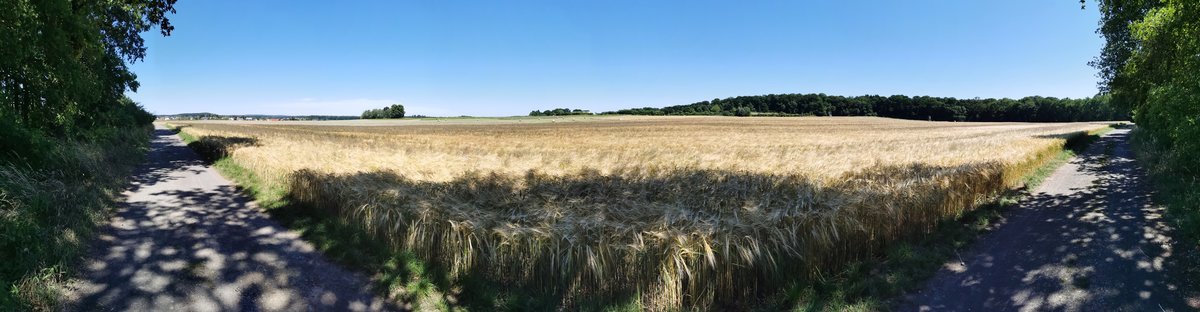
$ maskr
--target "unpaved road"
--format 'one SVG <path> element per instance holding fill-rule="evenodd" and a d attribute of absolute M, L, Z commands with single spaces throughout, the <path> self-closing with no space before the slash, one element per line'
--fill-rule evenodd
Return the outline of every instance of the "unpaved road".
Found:
<path fill-rule="evenodd" d="M 895 310 L 901 311 L 1189 311 L 1197 308 L 1198 298 L 1182 275 L 1184 271 L 1169 226 L 1163 218 L 1164 209 L 1150 201 L 1151 190 L 1141 168 L 1134 162 L 1127 129 L 1119 129 L 1104 136 L 1078 157 L 1055 171 L 1031 196 L 1020 203 L 994 231 L 982 237 L 961 254 L 961 261 L 948 264 L 920 291 L 905 298 Z"/>
<path fill-rule="evenodd" d="M 124 200 L 108 226 L 101 231 L 81 269 L 80 277 L 70 283 L 64 306 L 66 310 L 107 311 L 372 311 L 393 309 L 385 301 L 372 295 L 369 280 L 329 262 L 309 244 L 264 215 L 228 181 L 200 160 L 176 135 L 161 127 L 156 129 L 147 161 L 136 171 Z"/>

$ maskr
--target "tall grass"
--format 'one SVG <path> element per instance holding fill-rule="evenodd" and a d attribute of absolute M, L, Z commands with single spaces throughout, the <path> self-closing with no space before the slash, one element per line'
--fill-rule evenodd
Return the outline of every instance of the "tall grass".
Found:
<path fill-rule="evenodd" d="M 97 224 L 106 217 L 105 208 L 111 207 L 112 201 L 133 166 L 141 159 L 146 147 L 148 128 L 113 131 L 91 142 L 73 141 L 47 141 L 39 145 L 40 158 L 35 161 L 7 162 L 0 165 L 0 270 L 0 310 L 10 311 L 31 310 L 52 310 L 56 305 L 60 283 L 69 276 L 74 263 L 82 254 Z"/>
<path fill-rule="evenodd" d="M 449 272 L 451 278 L 474 276 L 554 294 L 565 308 L 596 300 L 620 301 L 633 298 L 647 309 L 716 308 L 751 308 L 789 285 L 818 280 L 848 263 L 879 252 L 887 243 L 928 232 L 941 221 L 959 215 L 994 195 L 1019 185 L 1022 177 L 1059 153 L 1068 138 L 1101 126 L 1093 124 L 1008 124 L 934 123 L 865 118 L 802 118 L 742 119 L 720 118 L 639 119 L 577 124 L 370 128 L 196 124 L 183 130 L 198 137 L 247 137 L 257 143 L 228 150 L 230 159 L 287 189 L 291 200 L 356 224 L 388 244 Z"/>
<path fill-rule="evenodd" d="M 1169 143 L 1161 140 L 1141 129 L 1134 129 L 1132 138 L 1140 165 L 1146 168 L 1155 184 L 1155 201 L 1167 208 L 1167 216 L 1174 224 L 1185 244 L 1179 244 L 1178 253 L 1184 254 L 1183 259 L 1200 259 L 1200 177 L 1179 169 L 1195 165 L 1198 160 L 1187 157 L 1186 153 L 1170 147 Z M 1186 279 L 1200 279 L 1200 268 L 1192 265 L 1184 274 Z"/>

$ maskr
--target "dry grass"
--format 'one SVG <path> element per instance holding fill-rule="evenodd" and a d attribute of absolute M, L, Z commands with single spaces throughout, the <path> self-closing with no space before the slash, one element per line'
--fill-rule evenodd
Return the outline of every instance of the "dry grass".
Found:
<path fill-rule="evenodd" d="M 286 188 L 293 199 L 350 219 L 399 248 L 457 274 L 483 274 L 493 279 L 558 293 L 569 306 L 581 295 L 590 299 L 637 296 L 648 309 L 742 306 L 795 282 L 819 277 L 842 264 L 878 251 L 883 244 L 928 230 L 940 220 L 958 215 L 1000 191 L 1018 186 L 1021 177 L 1060 151 L 1067 135 L 1100 128 L 1102 124 L 947 123 L 861 118 L 611 117 L 568 122 L 556 118 L 476 122 L 404 121 L 402 126 L 382 127 L 272 123 L 193 122 L 182 131 L 212 142 L 237 142 L 221 148 L 233 161 L 275 185 Z"/>
<path fill-rule="evenodd" d="M 148 142 L 148 128 L 116 129 L 111 136 L 94 142 L 63 140 L 39 146 L 43 155 L 37 164 L 0 162 L 0 311 L 56 311 L 67 278 L 71 277 L 76 263 L 86 250 L 96 225 L 105 221 L 114 198 L 127 181 L 128 174 L 141 159 Z"/>

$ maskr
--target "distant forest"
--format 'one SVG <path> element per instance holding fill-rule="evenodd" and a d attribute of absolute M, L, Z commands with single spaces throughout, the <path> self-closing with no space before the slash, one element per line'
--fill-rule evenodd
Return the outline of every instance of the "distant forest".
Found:
<path fill-rule="evenodd" d="M 554 109 L 550 109 L 543 111 L 535 110 L 530 113 L 529 116 L 559 116 L 582 115 L 592 115 L 594 114 L 587 110 L 577 109 L 558 108 Z"/>
<path fill-rule="evenodd" d="M 200 113 L 187 113 L 168 115 L 158 115 L 157 118 L 162 119 L 187 120 L 211 120 L 237 119 L 241 120 L 246 119 L 265 120 L 269 119 L 290 120 L 342 120 L 359 119 L 361 116 L 345 116 L 323 115 L 274 115 L 258 114 L 236 115 L 222 115 L 205 112 Z"/>
<path fill-rule="evenodd" d="M 657 115 L 719 115 L 830 116 L 876 116 L 907 119 L 943 121 L 1019 121 L 1054 122 L 1127 120 L 1131 118 L 1129 111 L 1112 102 L 1108 96 L 1101 96 L 1078 99 L 1032 96 L 1019 99 L 958 99 L 951 97 L 910 96 L 898 95 L 888 96 L 868 95 L 847 97 L 823 94 L 775 94 L 733 97 L 660 108 L 642 108 L 624 109 L 604 114 Z"/>

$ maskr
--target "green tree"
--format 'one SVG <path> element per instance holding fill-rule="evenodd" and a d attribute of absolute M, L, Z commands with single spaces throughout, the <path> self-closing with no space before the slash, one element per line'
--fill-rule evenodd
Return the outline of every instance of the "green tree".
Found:
<path fill-rule="evenodd" d="M 139 119 L 117 115 L 130 113 L 128 102 L 123 102 L 125 91 L 136 91 L 138 86 L 135 75 L 128 68 L 129 63 L 143 60 L 146 50 L 141 34 L 156 27 L 167 36 L 173 29 L 166 15 L 174 12 L 174 0 L 0 0 L 0 53 L 0 118 L 12 118 L 22 126 L 54 135 L 86 135 L 92 130 L 130 124 L 119 124 Z"/>
<path fill-rule="evenodd" d="M 390 106 L 386 109 L 386 118 L 391 118 L 396 119 L 405 117 L 405 111 L 403 106 L 399 104 L 395 104 Z"/>
<path fill-rule="evenodd" d="M 645 115 L 736 115 L 736 108 L 745 107 L 754 112 L 777 115 L 846 116 L 876 116 L 911 119 L 945 121 L 1076 121 L 1129 120 L 1128 110 L 1117 106 L 1111 96 L 1105 95 L 1084 99 L 1055 98 L 1034 96 L 1020 99 L 958 99 L 950 97 L 909 96 L 897 95 L 888 97 L 869 95 L 848 97 L 819 94 L 769 94 L 753 96 L 741 96 L 660 108 L 640 108 L 619 110 L 611 113 Z M 556 114 L 548 110 L 544 114 Z"/>
<path fill-rule="evenodd" d="M 379 109 L 369 109 L 364 111 L 361 115 L 361 119 L 397 119 L 405 117 L 405 111 L 403 105 L 395 104 Z"/>
<path fill-rule="evenodd" d="M 535 110 L 531 112 L 529 116 L 558 116 L 581 115 L 592 115 L 591 111 L 580 109 L 556 108 L 542 111 Z"/>
<path fill-rule="evenodd" d="M 1148 136 L 1164 149 L 1165 159 L 1176 173 L 1194 177 L 1200 174 L 1200 113 L 1200 4 L 1193 0 L 1099 0 L 1102 19 L 1099 31 L 1107 41 L 1101 55 L 1093 63 L 1100 71 L 1103 86 L 1111 95 L 1113 100 L 1133 109 L 1135 120 Z"/>

